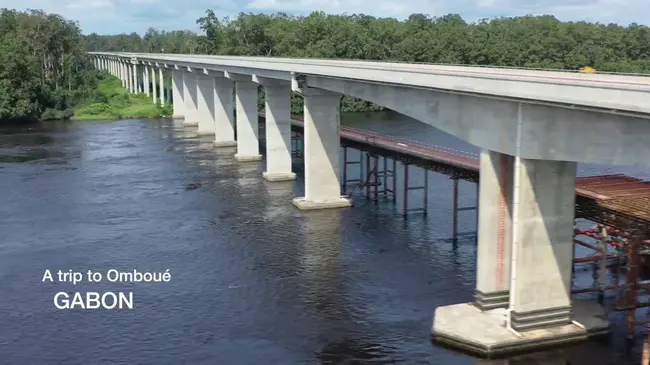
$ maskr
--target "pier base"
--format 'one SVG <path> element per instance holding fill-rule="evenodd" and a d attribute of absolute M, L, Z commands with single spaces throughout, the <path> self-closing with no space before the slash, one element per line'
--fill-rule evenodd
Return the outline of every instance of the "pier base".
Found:
<path fill-rule="evenodd" d="M 234 141 L 215 141 L 214 144 L 215 147 L 235 147 L 237 146 L 237 142 L 233 140 Z"/>
<path fill-rule="evenodd" d="M 296 178 L 296 174 L 294 173 L 273 173 L 263 172 L 263 178 L 268 181 L 274 182 L 277 181 L 286 181 L 295 180 Z"/>
<path fill-rule="evenodd" d="M 261 161 L 262 159 L 262 155 L 243 155 L 235 154 L 234 156 L 236 160 L 242 162 Z"/>
<path fill-rule="evenodd" d="M 198 122 L 196 121 L 183 121 L 182 125 L 188 127 L 196 127 L 198 126 Z"/>
<path fill-rule="evenodd" d="M 311 210 L 324 209 L 341 208 L 348 207 L 352 206 L 352 200 L 346 197 L 341 197 L 340 199 L 327 201 L 310 201 L 303 197 L 293 198 L 293 204 L 297 207 L 302 210 Z"/>
<path fill-rule="evenodd" d="M 587 339 L 587 338 L 605 335 L 609 333 L 609 323 L 602 307 L 597 303 L 590 301 L 574 300 L 572 308 L 572 318 L 574 322 L 566 325 L 551 327 L 519 332 L 521 338 L 506 328 L 507 309 L 503 308 L 482 311 L 472 303 L 465 303 L 441 307 L 435 309 L 432 333 L 435 341 L 456 348 L 485 357 L 494 357 L 533 351 L 549 347 Z"/>

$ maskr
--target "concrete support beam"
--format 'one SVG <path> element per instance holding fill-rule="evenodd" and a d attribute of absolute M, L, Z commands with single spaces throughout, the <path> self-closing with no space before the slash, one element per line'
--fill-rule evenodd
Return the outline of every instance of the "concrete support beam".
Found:
<path fill-rule="evenodd" d="M 488 310 L 496 308 L 507 308 L 509 304 L 511 245 L 512 237 L 511 233 L 512 225 L 512 202 L 514 157 L 487 150 L 482 150 L 480 155 L 479 208 L 476 291 L 475 292 L 476 305 L 482 310 Z"/>
<path fill-rule="evenodd" d="M 237 146 L 234 130 L 235 121 L 234 116 L 234 85 L 233 81 L 227 78 L 219 77 L 214 77 L 214 103 L 216 131 L 214 144 L 218 147 L 230 147 Z"/>
<path fill-rule="evenodd" d="M 258 84 L 251 81 L 237 81 L 235 84 L 236 104 L 237 152 L 234 157 L 239 161 L 258 161 L 262 159 L 259 149 L 259 144 L 258 135 L 259 131 L 258 112 Z"/>
<path fill-rule="evenodd" d="M 157 77 L 156 76 L 156 69 L 154 68 L 152 68 L 152 75 L 151 79 L 152 89 L 152 100 L 153 104 L 157 104 L 158 102 L 158 88 L 156 84 Z"/>
<path fill-rule="evenodd" d="M 166 94 L 164 78 L 163 69 L 161 66 L 158 70 L 159 83 L 159 96 L 160 106 L 163 107 L 165 106 L 165 92 Z"/>
<path fill-rule="evenodd" d="M 263 178 L 269 181 L 279 181 L 294 180 L 297 176 L 292 171 L 291 140 L 291 83 L 287 81 L 273 80 L 255 77 L 255 81 L 264 86 L 265 93 L 266 139 L 266 170 L 263 174 Z"/>
<path fill-rule="evenodd" d="M 494 152 L 482 151 L 479 212 L 479 238 L 477 288 L 484 296 L 477 299 L 477 305 L 460 304 L 438 307 L 435 311 L 432 333 L 437 341 L 484 355 L 498 356 L 581 340 L 609 333 L 609 325 L 600 305 L 592 301 L 571 300 L 571 290 L 576 166 L 575 162 L 526 159 L 501 155 Z M 503 219 L 504 199 L 509 213 L 511 229 L 507 229 L 508 219 Z M 500 245 L 501 237 L 510 235 L 510 248 Z M 503 306 L 506 284 L 509 289 L 508 308 Z M 509 261 L 509 286 L 505 281 Z M 504 263 L 500 270 L 497 265 L 500 261 Z"/>
<path fill-rule="evenodd" d="M 125 65 L 121 60 L 119 64 L 120 79 L 121 81 L 122 87 L 126 87 L 127 83 L 126 80 L 125 69 Z"/>
<path fill-rule="evenodd" d="M 510 318 L 512 328 L 519 331 L 548 327 L 566 325 L 571 322 L 571 288 L 575 203 L 576 162 L 571 162 L 540 160 L 532 160 L 517 158 L 515 162 L 513 198 L 513 242 L 510 305 L 511 309 Z"/>
<path fill-rule="evenodd" d="M 182 119 L 185 117 L 184 98 L 184 81 L 183 83 L 184 76 L 183 72 L 179 71 L 172 71 L 171 74 L 173 112 L 173 119 Z"/>
<path fill-rule="evenodd" d="M 150 77 L 151 73 L 150 70 L 150 66 L 146 65 L 143 65 L 143 72 L 144 76 L 143 78 L 144 82 L 143 83 L 144 93 L 148 96 L 150 96 Z"/>
<path fill-rule="evenodd" d="M 304 155 L 305 177 L 305 197 L 295 198 L 292 202 L 300 209 L 318 209 L 347 207 L 351 206 L 351 200 L 341 196 L 340 165 L 340 94 L 305 87 L 300 90 L 304 97 Z"/>
<path fill-rule="evenodd" d="M 196 74 L 189 72 L 183 72 L 183 90 L 184 112 L 185 119 L 183 123 L 184 126 L 198 126 L 198 115 L 197 104 L 198 94 L 197 78 Z"/>
<path fill-rule="evenodd" d="M 214 90 L 214 84 L 213 77 L 206 75 L 197 75 L 198 81 L 198 100 L 197 104 L 198 116 L 198 129 L 197 133 L 200 135 L 215 135 Z"/>
<path fill-rule="evenodd" d="M 132 64 L 132 93 L 137 94 L 138 92 L 138 71 L 137 64 Z"/>

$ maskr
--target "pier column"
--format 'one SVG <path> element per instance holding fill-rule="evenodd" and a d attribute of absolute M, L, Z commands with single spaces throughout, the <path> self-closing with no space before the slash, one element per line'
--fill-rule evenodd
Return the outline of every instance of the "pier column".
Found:
<path fill-rule="evenodd" d="M 182 71 L 171 71 L 171 77 L 173 112 L 173 119 L 182 119 L 185 117 L 184 108 L 184 86 L 183 78 L 184 80 L 184 75 Z"/>
<path fill-rule="evenodd" d="M 198 99 L 197 103 L 198 117 L 198 135 L 215 135 L 214 102 L 214 82 L 212 76 L 204 75 L 197 75 L 198 81 Z"/>
<path fill-rule="evenodd" d="M 214 77 L 214 98 L 215 124 L 215 141 L 214 143 L 216 147 L 230 147 L 237 146 L 234 130 L 234 83 L 231 79 L 223 77 Z"/>
<path fill-rule="evenodd" d="M 256 81 L 264 87 L 265 93 L 265 109 L 266 125 L 265 129 L 266 139 L 266 170 L 263 174 L 263 178 L 269 181 L 279 181 L 294 180 L 297 176 L 292 171 L 291 140 L 291 82 L 287 81 L 267 79 L 256 76 Z"/>
<path fill-rule="evenodd" d="M 514 164 L 512 263 L 510 301 L 510 319 L 512 328 L 519 331 L 551 326 L 561 326 L 571 323 L 571 292 L 575 203 L 576 162 L 572 162 L 522 159 L 517 157 Z"/>
<path fill-rule="evenodd" d="M 347 207 L 351 205 L 351 200 L 341 196 L 340 165 L 340 95 L 326 91 L 306 87 L 296 88 L 304 97 L 304 152 L 305 196 L 293 200 L 294 205 L 301 209 L 317 209 Z"/>
<path fill-rule="evenodd" d="M 496 308 L 507 308 L 509 304 L 511 245 L 512 237 L 511 233 L 513 178 L 514 157 L 492 151 L 482 150 L 480 156 L 480 164 L 478 228 L 477 269 L 475 297 L 477 306 L 482 310 L 488 310 Z"/>
<path fill-rule="evenodd" d="M 164 79 L 163 69 L 161 66 L 158 70 L 159 82 L 159 94 L 160 106 L 163 107 L 165 106 L 165 92 L 166 94 Z"/>
<path fill-rule="evenodd" d="M 184 112 L 185 119 L 183 123 L 184 126 L 198 126 L 197 93 L 197 75 L 189 70 L 183 73 L 183 90 Z"/>
<path fill-rule="evenodd" d="M 258 161 L 262 159 L 259 149 L 259 143 L 258 136 L 259 132 L 258 99 L 258 85 L 252 81 L 252 76 L 244 75 L 236 75 L 230 74 L 229 77 L 235 81 L 237 144 L 237 152 L 234 157 L 239 161 Z"/>
<path fill-rule="evenodd" d="M 132 89 L 132 93 L 137 94 L 138 92 L 138 73 L 137 64 L 133 63 L 135 64 L 132 64 L 132 84 L 133 82 Z"/>
<path fill-rule="evenodd" d="M 148 96 L 150 96 L 150 66 L 146 65 L 143 65 L 143 75 L 144 73 L 143 81 L 143 85 L 144 93 Z"/>
<path fill-rule="evenodd" d="M 156 71 L 155 67 L 152 67 L 152 75 L 151 79 L 152 89 L 152 100 L 153 104 L 157 104 L 158 102 L 158 89 L 156 83 Z"/>
<path fill-rule="evenodd" d="M 125 71 L 124 62 L 121 60 L 120 59 L 119 66 L 120 79 L 121 81 L 122 87 L 126 87 L 126 82 Z"/>

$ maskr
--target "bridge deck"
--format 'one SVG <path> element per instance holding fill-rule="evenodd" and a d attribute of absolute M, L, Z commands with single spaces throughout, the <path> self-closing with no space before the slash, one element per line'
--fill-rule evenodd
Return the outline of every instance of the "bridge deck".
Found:
<path fill-rule="evenodd" d="M 576 178 L 576 195 L 584 200 L 585 199 L 610 212 L 645 223 L 650 225 L 650 182 L 621 174 L 584 177 Z M 340 126 L 340 134 L 342 139 L 355 141 L 359 143 L 374 146 L 408 156 L 429 160 L 434 163 L 448 165 L 454 168 L 479 172 L 479 155 L 442 146 L 430 145 L 425 143 L 403 139 L 345 126 Z M 292 124 L 296 127 L 303 128 L 304 124 L 301 116 L 293 116 Z M 264 112 L 259 112 L 260 117 L 264 118 Z"/>

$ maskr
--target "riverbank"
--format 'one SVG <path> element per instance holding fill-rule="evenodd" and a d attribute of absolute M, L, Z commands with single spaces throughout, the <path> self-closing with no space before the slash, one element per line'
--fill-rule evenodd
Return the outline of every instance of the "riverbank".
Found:
<path fill-rule="evenodd" d="M 144 94 L 130 94 L 127 89 L 122 86 L 121 81 L 117 78 L 107 74 L 101 74 L 97 88 L 97 93 L 94 102 L 82 105 L 76 108 L 70 120 L 113 120 L 124 119 L 157 118 L 172 114 L 171 105 L 166 105 L 164 108 L 152 103 L 152 98 Z"/>

